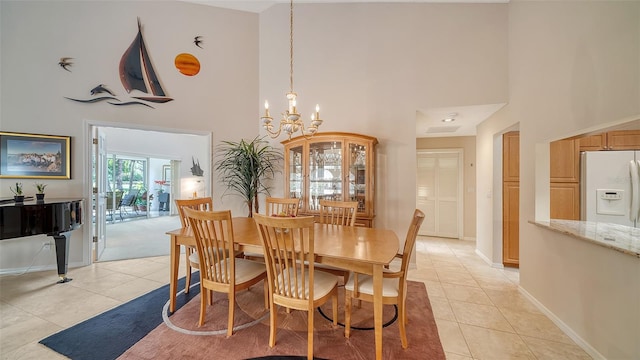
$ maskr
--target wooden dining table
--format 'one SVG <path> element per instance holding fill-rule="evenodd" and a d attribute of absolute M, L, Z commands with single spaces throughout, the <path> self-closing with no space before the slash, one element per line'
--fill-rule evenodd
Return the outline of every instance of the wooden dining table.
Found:
<path fill-rule="evenodd" d="M 383 303 L 382 298 L 383 268 L 391 262 L 397 253 L 399 248 L 398 236 L 392 231 L 378 228 L 352 227 L 315 223 L 314 229 L 316 262 L 329 265 L 364 274 L 372 275 L 374 290 L 374 319 L 376 359 L 382 359 L 382 314 Z M 167 232 L 171 239 L 170 300 L 170 312 L 175 312 L 178 275 L 178 270 L 180 261 L 181 245 L 190 246 L 195 246 L 195 239 L 190 228 L 181 228 Z M 232 221 L 234 238 L 238 250 L 255 253 L 263 253 L 262 244 L 253 218 L 243 217 L 234 217 Z"/>

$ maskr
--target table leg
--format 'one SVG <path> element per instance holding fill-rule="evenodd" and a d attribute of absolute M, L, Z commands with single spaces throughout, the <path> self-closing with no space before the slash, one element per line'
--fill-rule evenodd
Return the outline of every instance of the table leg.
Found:
<path fill-rule="evenodd" d="M 170 305 L 169 310 L 171 313 L 175 312 L 176 304 L 177 281 L 180 255 L 180 246 L 177 242 L 177 238 L 175 235 L 171 235 L 170 263 L 170 282 L 169 286 L 170 292 L 169 296 L 170 298 Z"/>
<path fill-rule="evenodd" d="M 381 360 L 382 358 L 382 314 L 383 310 L 382 297 L 383 271 L 383 266 L 377 264 L 373 266 L 373 278 L 374 300 L 373 307 L 374 305 L 374 319 L 375 337 L 376 359 Z"/>

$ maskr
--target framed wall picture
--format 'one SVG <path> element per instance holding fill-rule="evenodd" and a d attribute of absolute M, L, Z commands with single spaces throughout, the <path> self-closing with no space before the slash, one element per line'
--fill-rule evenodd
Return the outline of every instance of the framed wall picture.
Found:
<path fill-rule="evenodd" d="M 0 132 L 0 178 L 30 178 L 71 179 L 70 146 L 70 136 L 64 136 Z"/>

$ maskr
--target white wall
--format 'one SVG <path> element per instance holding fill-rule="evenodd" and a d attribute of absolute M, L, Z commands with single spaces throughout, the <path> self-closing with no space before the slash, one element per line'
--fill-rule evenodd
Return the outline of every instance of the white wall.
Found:
<path fill-rule="evenodd" d="M 86 184 L 90 151 L 84 128 L 86 122 L 145 127 L 179 132 L 212 133 L 213 147 L 222 140 L 238 141 L 242 138 L 252 139 L 258 133 L 255 106 L 258 102 L 258 14 L 178 2 L 162 1 L 72 1 L 1 1 L 0 6 L 0 59 L 2 79 L 0 86 L 0 127 L 2 131 L 65 135 L 72 135 L 72 180 L 48 180 L 47 195 L 58 197 L 87 197 L 90 184 Z M 115 106 L 104 103 L 84 104 L 68 100 L 63 97 L 90 98 L 89 90 L 99 84 L 105 84 L 120 96 L 127 95 L 119 79 L 118 65 L 122 55 L 137 35 L 137 16 L 141 20 L 144 39 L 155 69 L 167 94 L 175 100 L 164 104 L 157 104 L 154 109 L 141 106 Z M 27 268 L 46 236 L 0 241 L 0 269 L 6 270 Z M 90 223 L 72 234 L 69 263 L 71 267 L 90 262 L 87 249 L 90 245 Z M 174 66 L 175 56 L 184 52 L 191 53 L 199 59 L 201 66 L 200 74 L 192 77 L 181 75 Z M 219 198 L 225 189 L 220 183 L 213 183 L 214 202 L 237 213 L 246 213 L 245 207 L 234 197 Z M 10 197 L 9 186 L 14 180 L 0 179 L 0 197 Z M 33 269 L 43 266 L 55 269 L 55 261 L 49 258 L 38 257 Z M 60 57 L 74 57 L 71 72 L 63 70 L 58 64 Z M 192 42 L 195 35 L 204 36 L 203 50 L 197 47 Z M 84 205 L 90 210 L 90 202 Z"/>
<path fill-rule="evenodd" d="M 413 211 L 416 206 L 415 189 L 416 149 L 415 122 L 416 110 L 436 107 L 504 103 L 507 99 L 507 4 L 457 5 L 433 4 L 294 4 L 294 89 L 298 94 L 298 108 L 307 120 L 316 103 L 320 104 L 323 123 L 320 131 L 342 131 L 366 134 L 379 138 L 375 226 L 392 228 L 403 240 Z M 260 14 L 260 98 L 269 100 L 272 114 L 279 114 L 286 107 L 284 95 L 289 89 L 289 41 L 288 5 L 281 3 Z"/>
<path fill-rule="evenodd" d="M 536 214 L 549 214 L 536 206 L 549 206 L 539 198 L 548 194 L 541 188 L 541 194 L 536 193 L 535 181 L 548 183 L 549 154 L 538 144 L 578 133 L 582 129 L 627 118 L 636 119 L 640 117 L 640 3 L 611 1 L 595 2 L 559 2 L 517 1 L 509 4 L 509 79 L 510 95 L 509 106 L 478 127 L 478 167 L 493 167 L 491 150 L 494 136 L 512 124 L 520 124 L 520 282 L 524 292 L 531 296 L 566 330 L 596 358 L 625 359 L 640 358 L 640 280 L 640 259 L 563 235 L 538 228 L 528 223 L 536 218 Z M 500 262 L 494 249 L 500 246 L 492 232 L 492 201 L 482 196 L 492 181 L 478 176 L 478 250 L 494 262 Z M 547 154 L 543 162 L 536 157 L 536 153 Z"/>

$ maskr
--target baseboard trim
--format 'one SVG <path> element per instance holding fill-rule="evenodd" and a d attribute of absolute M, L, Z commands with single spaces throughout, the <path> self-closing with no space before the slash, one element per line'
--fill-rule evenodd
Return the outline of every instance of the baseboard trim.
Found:
<path fill-rule="evenodd" d="M 487 257 L 476 248 L 475 251 L 476 254 L 491 267 L 494 268 L 500 269 L 504 269 L 504 265 L 501 263 L 494 263 Z"/>
<path fill-rule="evenodd" d="M 534 297 L 523 288 L 519 285 L 518 287 L 519 291 L 553 322 L 571 339 L 594 359 L 597 360 L 606 360 L 606 358 L 601 354 L 586 341 L 583 339 L 576 333 L 566 324 L 552 312 L 541 303 Z"/>
<path fill-rule="evenodd" d="M 23 268 L 0 269 L 0 275 L 11 275 L 20 276 L 29 273 L 48 271 L 52 271 L 51 272 L 52 277 L 57 277 L 57 264 L 51 264 L 47 265 L 42 265 Z M 75 263 L 68 263 L 68 271 L 73 268 L 78 267 L 87 266 L 81 262 Z"/>

